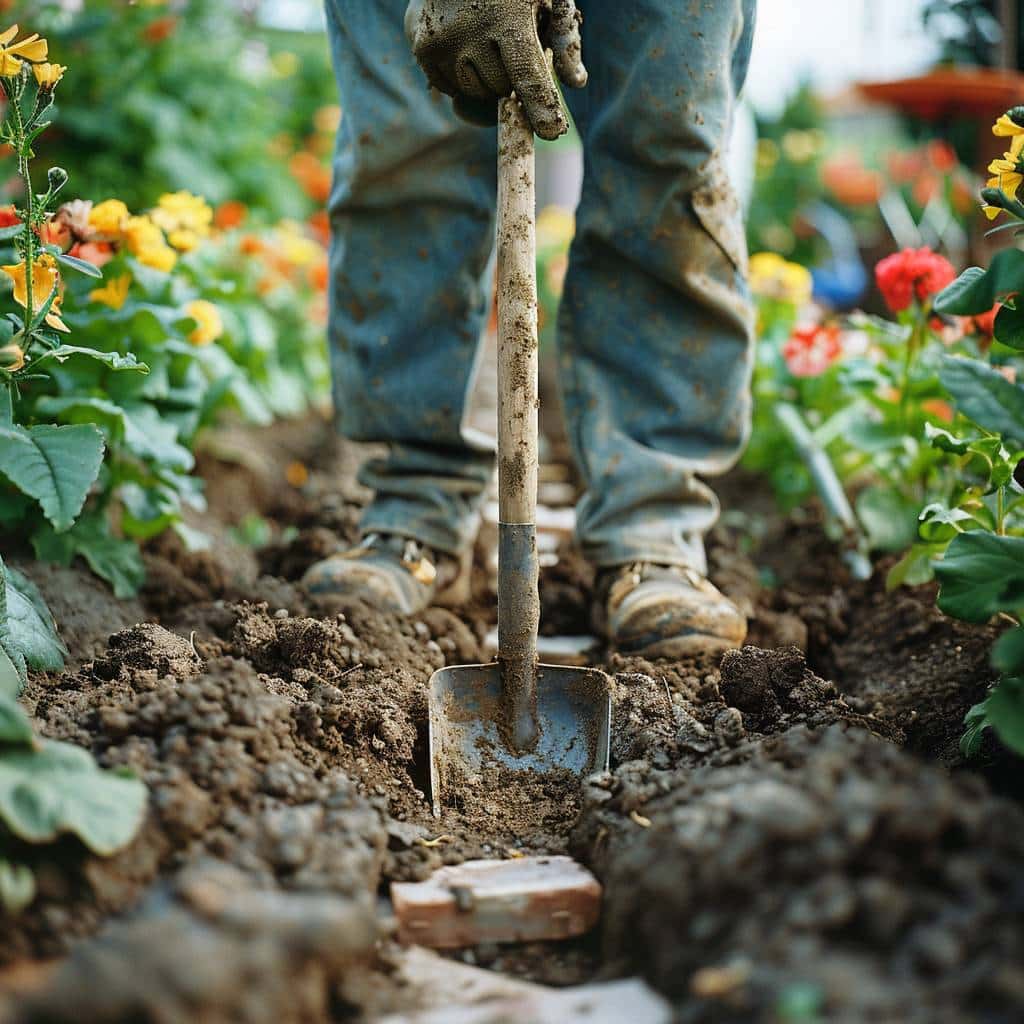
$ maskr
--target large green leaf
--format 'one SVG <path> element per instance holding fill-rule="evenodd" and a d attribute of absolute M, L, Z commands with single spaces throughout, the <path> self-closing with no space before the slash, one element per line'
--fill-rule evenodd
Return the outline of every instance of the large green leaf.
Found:
<path fill-rule="evenodd" d="M 68 530 L 80 512 L 87 495 L 99 472 L 104 452 L 103 434 L 94 426 L 85 424 L 66 426 L 44 424 L 26 428 L 20 426 L 0 427 L 0 472 L 22 491 L 39 502 L 47 518 L 57 530 Z"/>
<path fill-rule="evenodd" d="M 15 643 L 10 629 L 8 617 L 8 603 L 5 567 L 0 559 L 0 692 L 13 698 L 20 692 L 27 679 L 27 666 L 25 658 L 19 646 Z"/>
<path fill-rule="evenodd" d="M 1013 293 L 1024 292 L 1024 251 L 1012 248 L 998 252 L 987 270 L 977 267 L 968 268 L 951 284 L 938 295 L 934 303 L 935 311 L 943 314 L 974 315 L 988 312 L 996 302 Z"/>
<path fill-rule="evenodd" d="M 1008 441 L 1024 444 L 1024 389 L 1008 381 L 996 370 L 976 360 L 947 356 L 943 360 L 940 376 L 941 382 L 953 398 L 959 412 L 987 431 L 998 434 Z"/>
<path fill-rule="evenodd" d="M 0 820 L 13 835 L 27 842 L 47 844 L 66 832 L 76 835 L 94 852 L 103 856 L 111 855 L 131 841 L 141 824 L 146 810 L 147 794 L 145 786 L 136 778 L 120 773 L 101 771 L 87 751 L 70 744 L 44 740 L 36 749 L 9 749 L 0 753 Z"/>
<path fill-rule="evenodd" d="M 980 531 L 959 534 L 951 543 L 943 560 L 936 565 L 935 572 L 940 584 L 938 607 L 946 614 L 968 622 L 984 622 L 1000 611 L 1014 612 L 1024 606 L 1024 538 L 997 535 Z"/>
<path fill-rule="evenodd" d="M 44 671 L 58 671 L 62 669 L 67 651 L 59 637 L 54 619 L 36 585 L 16 569 L 4 566 L 0 559 L 0 579 L 5 580 L 7 628 L 10 639 L 23 655 L 29 668 Z"/>

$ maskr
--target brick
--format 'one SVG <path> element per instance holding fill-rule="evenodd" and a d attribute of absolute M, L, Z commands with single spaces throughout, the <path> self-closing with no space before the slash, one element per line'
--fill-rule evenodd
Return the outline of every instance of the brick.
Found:
<path fill-rule="evenodd" d="M 562 856 L 540 856 L 506 860 L 478 860 L 441 868 L 423 883 L 392 883 L 391 896 L 398 925 L 397 933 L 400 942 L 436 948 L 459 948 L 485 942 L 513 942 L 571 938 L 584 933 L 595 925 L 600 915 L 602 888 L 594 876 L 571 858 Z"/>

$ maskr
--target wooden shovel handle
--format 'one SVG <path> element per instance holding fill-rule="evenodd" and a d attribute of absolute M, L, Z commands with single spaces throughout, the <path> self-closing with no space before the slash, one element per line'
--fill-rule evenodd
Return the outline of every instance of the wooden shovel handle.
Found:
<path fill-rule="evenodd" d="M 537 466 L 538 460 L 538 337 L 536 273 L 534 137 L 515 97 L 500 101 L 498 137 L 498 251 L 497 274 L 498 355 L 499 587 L 498 603 L 499 656 L 502 666 L 509 740 L 516 750 L 529 750 L 537 740 L 536 697 L 537 638 L 539 623 L 538 567 L 536 539 Z"/>

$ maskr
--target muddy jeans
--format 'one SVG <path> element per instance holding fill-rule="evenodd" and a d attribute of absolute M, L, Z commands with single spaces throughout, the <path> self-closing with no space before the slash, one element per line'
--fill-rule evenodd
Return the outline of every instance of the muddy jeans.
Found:
<path fill-rule="evenodd" d="M 716 519 L 719 504 L 699 476 L 721 474 L 738 459 L 749 431 L 752 318 L 744 281 L 746 255 L 741 214 L 723 166 L 734 106 L 749 60 L 755 0 L 585 0 L 583 38 L 589 85 L 565 94 L 584 145 L 585 175 L 558 326 L 558 366 L 567 430 L 587 490 L 578 506 L 577 536 L 586 556 L 601 567 L 642 560 L 704 568 L 703 535 Z M 406 0 L 325 0 L 343 111 L 330 207 L 332 228 L 330 337 L 336 406 L 342 434 L 355 440 L 388 442 L 388 456 L 367 463 L 360 478 L 376 492 L 362 519 L 362 530 L 398 533 L 454 554 L 471 542 L 494 463 L 493 442 L 464 428 L 492 286 L 496 176 L 496 132 L 464 125 L 452 113 L 449 98 L 430 93 L 402 32 Z"/>

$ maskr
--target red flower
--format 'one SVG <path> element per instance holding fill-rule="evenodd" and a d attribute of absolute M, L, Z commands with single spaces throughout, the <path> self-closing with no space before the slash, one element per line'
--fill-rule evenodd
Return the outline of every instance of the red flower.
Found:
<path fill-rule="evenodd" d="M 839 327 L 835 325 L 813 325 L 796 329 L 783 348 L 782 353 L 789 371 L 793 376 L 803 378 L 820 376 L 842 355 L 842 347 Z"/>
<path fill-rule="evenodd" d="M 946 174 L 951 173 L 959 163 L 956 151 L 949 143 L 943 140 L 933 139 L 927 144 L 927 153 L 932 166 L 941 173 Z"/>
<path fill-rule="evenodd" d="M 8 227 L 20 224 L 21 222 L 15 211 L 14 205 L 0 206 L 0 228 Z"/>
<path fill-rule="evenodd" d="M 942 290 L 956 278 L 955 268 L 945 258 L 926 247 L 919 249 L 907 249 L 881 260 L 875 268 L 876 281 L 891 312 L 898 313 L 910 307 L 915 298 L 922 303 Z"/>
<path fill-rule="evenodd" d="M 985 339 L 991 340 L 994 333 L 995 318 L 1002 304 L 997 302 L 990 311 L 967 318 L 969 330 Z"/>

